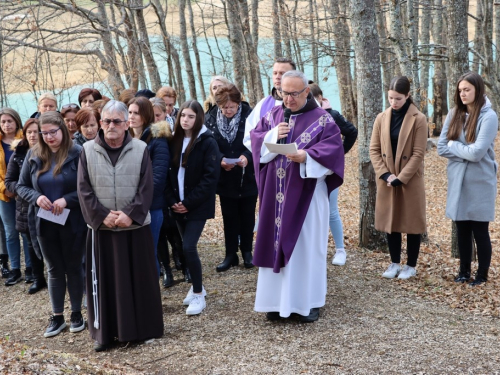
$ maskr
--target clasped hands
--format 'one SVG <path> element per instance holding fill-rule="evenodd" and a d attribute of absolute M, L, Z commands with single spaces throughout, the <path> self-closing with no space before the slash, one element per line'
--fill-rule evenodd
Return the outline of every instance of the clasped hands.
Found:
<path fill-rule="evenodd" d="M 103 223 L 106 226 L 110 228 L 114 228 L 119 227 L 124 228 L 129 227 L 132 223 L 132 219 L 122 211 L 117 211 L 111 210 L 110 212 L 104 220 Z"/>
<path fill-rule="evenodd" d="M 186 207 L 184 206 L 182 202 L 180 202 L 173 205 L 172 204 L 172 209 L 175 213 L 182 214 L 187 213 L 188 211 Z"/>
<path fill-rule="evenodd" d="M 67 206 L 67 202 L 64 198 L 60 198 L 52 202 L 44 195 L 40 195 L 42 196 L 39 196 L 36 202 L 39 207 L 47 211 L 51 211 L 54 215 L 60 215 L 63 211 L 63 209 Z"/>

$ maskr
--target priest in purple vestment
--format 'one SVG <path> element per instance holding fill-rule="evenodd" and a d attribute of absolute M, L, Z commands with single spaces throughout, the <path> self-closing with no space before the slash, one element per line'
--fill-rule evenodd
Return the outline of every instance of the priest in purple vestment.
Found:
<path fill-rule="evenodd" d="M 295 70 L 284 73 L 280 87 L 284 105 L 275 107 L 264 116 L 250 135 L 260 201 L 259 220 L 253 263 L 259 268 L 255 306 L 256 312 L 265 312 L 268 320 L 287 318 L 292 314 L 299 314 L 301 322 L 313 322 L 319 318 L 319 308 L 325 305 L 329 211 L 328 197 L 331 191 L 342 184 L 344 171 L 344 156 L 340 130 L 330 115 L 318 105 L 309 92 L 308 81 L 303 73 Z M 297 154 L 278 155 L 269 151 L 264 143 L 276 143 L 284 137 L 287 143 L 297 143 Z M 284 112 L 287 107 L 291 112 L 288 124 L 284 120 Z"/>

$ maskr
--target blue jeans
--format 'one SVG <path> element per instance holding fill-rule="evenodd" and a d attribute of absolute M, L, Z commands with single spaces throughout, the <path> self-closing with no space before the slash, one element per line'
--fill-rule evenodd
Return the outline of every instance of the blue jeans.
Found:
<path fill-rule="evenodd" d="M 12 269 L 20 269 L 21 265 L 20 258 L 20 242 L 19 233 L 15 227 L 16 202 L 13 198 L 8 202 L 0 201 L 0 215 L 4 225 L 7 249 Z M 28 243 L 25 235 L 23 235 L 23 245 L 25 257 L 25 267 L 31 267 L 31 263 L 29 254 Z"/>
<path fill-rule="evenodd" d="M 329 198 L 329 202 L 330 212 L 329 221 L 330 229 L 332 233 L 334 240 L 336 248 L 340 249 L 344 248 L 343 227 L 338 208 L 338 198 L 339 188 L 337 188 L 331 192 Z"/>
<path fill-rule="evenodd" d="M 158 209 L 156 210 L 151 210 L 150 212 L 151 218 L 151 222 L 150 226 L 152 233 L 154 244 L 155 249 L 155 253 L 156 265 L 158 273 L 158 277 L 160 274 L 160 268 L 157 255 L 157 250 L 160 231 L 163 221 L 163 213 L 162 209 Z"/>

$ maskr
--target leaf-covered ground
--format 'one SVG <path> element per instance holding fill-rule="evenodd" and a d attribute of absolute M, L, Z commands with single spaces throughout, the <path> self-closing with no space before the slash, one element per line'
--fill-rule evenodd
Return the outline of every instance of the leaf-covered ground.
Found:
<path fill-rule="evenodd" d="M 122 374 L 147 373 L 170 374 L 292 374 L 303 373 L 326 374 L 433 374 L 454 373 L 489 374 L 500 373 L 499 328 L 498 224 L 491 223 L 493 257 L 489 283 L 475 288 L 452 283 L 459 261 L 450 257 L 450 222 L 444 215 L 446 196 L 446 160 L 437 156 L 435 148 L 425 155 L 429 245 L 422 245 L 416 277 L 407 281 L 385 280 L 380 276 L 390 262 L 388 254 L 381 251 L 370 251 L 357 247 L 358 219 L 358 178 L 356 149 L 347 156 L 345 183 L 339 194 L 340 209 L 344 224 L 348 259 L 345 267 L 328 266 L 328 296 L 319 321 L 313 324 L 303 325 L 294 320 L 272 323 L 253 311 L 257 270 L 245 270 L 241 266 L 224 273 L 215 273 L 215 266 L 224 256 L 221 214 L 208 223 L 199 247 L 204 269 L 204 284 L 207 290 L 207 309 L 199 316 L 187 318 L 182 301 L 190 286 L 180 281 L 180 272 L 173 273 L 179 282 L 171 289 L 162 289 L 165 330 L 164 336 L 150 344 L 138 343 L 124 343 L 107 352 L 94 354 L 88 332 L 73 334 L 66 331 L 50 340 L 42 337 L 51 310 L 47 290 L 32 296 L 27 294 L 27 285 L 23 283 L 10 287 L 0 287 L 0 374 Z M 332 242 L 329 259 L 334 251 Z M 69 321 L 69 302 L 66 315 Z"/>

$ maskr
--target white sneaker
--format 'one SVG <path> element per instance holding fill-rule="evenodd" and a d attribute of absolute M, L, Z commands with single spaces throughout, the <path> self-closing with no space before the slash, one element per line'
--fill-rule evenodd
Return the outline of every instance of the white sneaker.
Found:
<path fill-rule="evenodd" d="M 334 265 L 341 266 L 345 265 L 346 259 L 346 254 L 345 249 L 337 249 L 333 259 L 332 260 L 332 264 Z"/>
<path fill-rule="evenodd" d="M 193 296 L 189 305 L 187 309 L 186 310 L 186 314 L 189 315 L 197 315 L 199 314 L 205 309 L 206 305 L 205 298 L 203 295 L 197 294 L 193 294 Z"/>
<path fill-rule="evenodd" d="M 195 295 L 193 291 L 193 287 L 192 285 L 188 293 L 183 301 L 183 305 L 190 305 L 191 302 L 193 298 L 196 294 Z M 205 297 L 206 295 L 206 291 L 204 287 L 202 287 L 202 296 Z"/>
<path fill-rule="evenodd" d="M 385 278 L 387 278 L 391 279 L 396 277 L 400 271 L 401 269 L 400 265 L 395 263 L 391 263 L 391 264 L 383 274 L 382 276 Z"/>
<path fill-rule="evenodd" d="M 406 265 L 405 265 L 399 274 L 398 279 L 408 279 L 416 275 L 416 269 L 413 267 Z"/>

